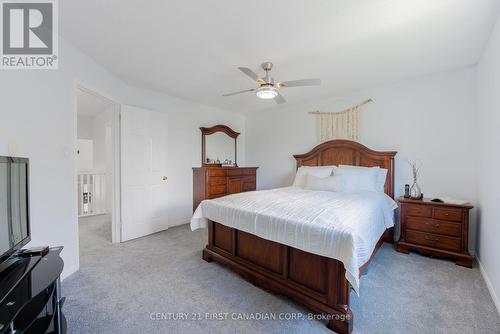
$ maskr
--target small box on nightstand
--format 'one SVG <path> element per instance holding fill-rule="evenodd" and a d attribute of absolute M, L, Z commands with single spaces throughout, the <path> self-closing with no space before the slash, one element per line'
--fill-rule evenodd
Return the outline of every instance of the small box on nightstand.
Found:
<path fill-rule="evenodd" d="M 417 200 L 413 200 L 401 197 L 399 200 L 400 206 L 400 212 L 401 234 L 397 247 L 397 251 L 407 253 L 411 250 L 430 256 L 450 258 L 454 259 L 457 265 L 472 268 L 472 258 L 468 251 L 469 210 L 473 208 L 471 204 L 459 205 L 433 202 L 429 199 Z"/>

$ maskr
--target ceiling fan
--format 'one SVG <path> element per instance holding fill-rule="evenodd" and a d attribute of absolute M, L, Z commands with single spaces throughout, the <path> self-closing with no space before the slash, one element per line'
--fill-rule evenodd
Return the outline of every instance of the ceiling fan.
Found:
<path fill-rule="evenodd" d="M 260 99 L 274 99 L 275 103 L 281 104 L 286 102 L 282 95 L 278 92 L 278 88 L 321 85 L 321 79 L 306 79 L 289 81 L 279 82 L 275 82 L 274 78 L 270 77 L 269 73 L 274 65 L 270 62 L 265 62 L 260 65 L 265 72 L 264 78 L 259 77 L 254 71 L 246 67 L 238 67 L 238 69 L 257 83 L 260 87 L 225 94 L 222 96 L 230 96 L 248 92 L 254 92 Z"/>

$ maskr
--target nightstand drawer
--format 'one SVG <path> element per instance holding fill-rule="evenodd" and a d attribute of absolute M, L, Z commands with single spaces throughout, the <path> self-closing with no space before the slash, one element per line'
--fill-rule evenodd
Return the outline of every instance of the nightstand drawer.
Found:
<path fill-rule="evenodd" d="M 461 248 L 461 239 L 454 238 L 428 233 L 406 230 L 406 240 L 411 243 L 422 245 L 435 248 L 457 252 L 459 252 Z"/>
<path fill-rule="evenodd" d="M 401 208 L 400 220 L 401 224 L 401 231 L 397 251 L 404 253 L 411 251 L 416 251 L 427 255 L 439 257 L 446 257 L 455 259 L 457 265 L 459 265 L 471 268 L 472 264 L 472 258 L 468 252 L 468 241 L 469 213 L 473 206 L 467 203 L 462 205 L 458 205 L 432 202 L 430 199 L 414 200 L 401 197 L 399 201 Z"/>
<path fill-rule="evenodd" d="M 406 221 L 406 225 L 408 229 L 439 234 L 456 237 L 460 237 L 461 235 L 462 224 L 424 218 L 407 217 Z"/>
<path fill-rule="evenodd" d="M 427 217 L 431 218 L 432 214 L 432 208 L 427 206 L 419 205 L 408 205 L 406 209 L 406 214 L 410 216 Z"/>
<path fill-rule="evenodd" d="M 457 209 L 447 208 L 446 209 L 442 208 L 434 208 L 433 213 L 433 218 L 452 221 L 456 221 L 458 222 L 462 221 L 463 217 L 462 211 L 461 209 Z"/>

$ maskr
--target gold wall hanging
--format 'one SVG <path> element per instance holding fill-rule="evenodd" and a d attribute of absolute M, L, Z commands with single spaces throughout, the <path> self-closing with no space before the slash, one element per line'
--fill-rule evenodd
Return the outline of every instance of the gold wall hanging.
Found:
<path fill-rule="evenodd" d="M 362 106 L 374 100 L 369 99 L 359 104 L 339 112 L 318 112 L 320 111 L 308 112 L 311 114 L 319 116 L 320 123 L 319 132 L 320 141 L 325 141 L 333 139 L 347 139 L 357 141 L 359 137 L 359 111 Z"/>

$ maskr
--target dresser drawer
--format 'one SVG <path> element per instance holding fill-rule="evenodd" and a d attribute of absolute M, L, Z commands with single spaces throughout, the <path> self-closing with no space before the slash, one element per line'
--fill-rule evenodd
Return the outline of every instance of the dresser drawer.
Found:
<path fill-rule="evenodd" d="M 214 199 L 226 196 L 226 193 L 222 193 L 220 194 L 210 195 L 206 198 L 209 199 Z"/>
<path fill-rule="evenodd" d="M 193 213 L 201 202 L 206 199 L 213 199 L 228 195 L 245 191 L 256 190 L 256 173 L 257 167 L 222 167 L 209 165 L 199 168 L 193 168 Z"/>
<path fill-rule="evenodd" d="M 252 191 L 256 190 L 256 182 L 254 181 L 251 181 L 247 182 L 243 182 L 242 189 L 242 191 L 246 192 L 247 191 Z"/>
<path fill-rule="evenodd" d="M 411 243 L 422 245 L 426 246 L 450 251 L 459 252 L 461 248 L 461 240 L 457 238 L 448 237 L 434 234 L 415 231 L 411 230 L 406 230 L 406 240 Z"/>
<path fill-rule="evenodd" d="M 433 218 L 451 221 L 455 221 L 460 222 L 462 221 L 463 213 L 461 209 L 445 208 L 434 208 L 433 213 Z"/>
<path fill-rule="evenodd" d="M 230 176 L 241 176 L 252 175 L 256 175 L 256 170 L 254 169 L 237 168 L 235 169 L 228 169 L 227 171 L 227 175 Z"/>
<path fill-rule="evenodd" d="M 226 176 L 226 170 L 222 168 L 216 168 L 212 169 L 208 169 L 208 176 Z"/>
<path fill-rule="evenodd" d="M 242 182 L 247 183 L 255 183 L 256 179 L 254 176 L 244 176 L 246 177 L 242 177 Z"/>
<path fill-rule="evenodd" d="M 214 195 L 225 194 L 226 192 L 226 185 L 215 185 L 210 187 L 209 192 L 210 195 Z"/>
<path fill-rule="evenodd" d="M 210 186 L 225 185 L 227 184 L 227 181 L 226 177 L 211 177 L 209 180 L 209 182 Z"/>
<path fill-rule="evenodd" d="M 406 222 L 406 227 L 409 229 L 418 231 L 434 233 L 455 237 L 460 237 L 461 235 L 462 224 L 458 223 L 449 222 L 424 218 L 411 217 L 407 217 Z"/>
<path fill-rule="evenodd" d="M 406 214 L 409 216 L 425 217 L 429 217 L 429 219 L 432 215 L 432 208 L 427 206 L 421 205 L 408 205 L 406 208 Z"/>

